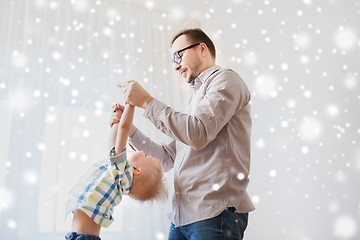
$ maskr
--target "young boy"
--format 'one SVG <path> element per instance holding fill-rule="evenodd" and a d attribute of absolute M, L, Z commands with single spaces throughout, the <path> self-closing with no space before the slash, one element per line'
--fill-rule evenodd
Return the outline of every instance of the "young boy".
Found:
<path fill-rule="evenodd" d="M 118 205 L 121 201 L 123 194 L 127 194 L 131 197 L 140 201 L 162 199 L 167 197 L 167 192 L 164 185 L 163 178 L 163 171 L 162 166 L 159 160 L 149 156 L 145 156 L 143 152 L 131 152 L 127 158 L 126 146 L 129 132 L 131 127 L 134 113 L 134 106 L 126 105 L 125 108 L 118 104 L 113 107 L 113 114 L 110 123 L 111 128 L 110 145 L 111 147 L 109 159 L 101 161 L 93 165 L 70 192 L 70 196 L 65 208 L 68 215 L 69 211 L 74 213 L 71 232 L 66 235 L 66 239 L 71 240 L 100 240 L 99 236 L 101 227 L 107 227 L 112 223 L 113 219 L 112 214 L 114 206 Z"/>

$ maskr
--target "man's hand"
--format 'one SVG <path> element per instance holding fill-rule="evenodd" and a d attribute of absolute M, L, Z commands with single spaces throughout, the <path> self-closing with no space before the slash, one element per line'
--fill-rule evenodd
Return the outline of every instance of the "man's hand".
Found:
<path fill-rule="evenodd" d="M 118 84 L 118 87 L 122 87 L 125 98 L 125 103 L 145 109 L 148 104 L 154 99 L 139 83 L 133 80 L 131 80 L 124 83 L 122 83 Z"/>

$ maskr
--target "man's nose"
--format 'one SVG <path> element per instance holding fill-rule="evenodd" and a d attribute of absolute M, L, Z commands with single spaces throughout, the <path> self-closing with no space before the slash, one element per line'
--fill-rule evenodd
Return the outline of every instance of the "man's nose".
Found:
<path fill-rule="evenodd" d="M 173 63 L 173 66 L 174 70 L 178 71 L 181 67 L 181 65 L 177 63 Z"/>

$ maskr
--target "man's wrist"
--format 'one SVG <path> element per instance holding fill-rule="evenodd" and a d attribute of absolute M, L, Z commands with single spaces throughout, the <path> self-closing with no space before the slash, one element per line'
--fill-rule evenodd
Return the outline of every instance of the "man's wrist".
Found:
<path fill-rule="evenodd" d="M 147 99 L 146 99 L 142 107 L 144 109 L 146 109 L 147 105 L 152 101 L 155 99 L 151 96 Z"/>

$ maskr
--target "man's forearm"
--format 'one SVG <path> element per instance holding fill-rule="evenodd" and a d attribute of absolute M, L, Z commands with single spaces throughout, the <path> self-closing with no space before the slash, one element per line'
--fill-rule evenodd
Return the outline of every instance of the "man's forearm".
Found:
<path fill-rule="evenodd" d="M 134 135 L 137 130 L 137 129 L 133 123 L 130 129 L 128 137 L 129 135 L 129 139 L 130 138 Z"/>
<path fill-rule="evenodd" d="M 174 140 L 170 143 L 165 145 L 159 144 L 153 141 L 145 135 L 139 130 L 136 129 L 135 133 L 130 138 L 130 145 L 134 148 L 142 151 L 147 155 L 149 155 L 158 159 L 161 161 L 165 171 L 166 171 L 170 170 L 173 166 L 174 161 L 176 152 L 176 145 L 175 147 L 176 142 Z"/>

